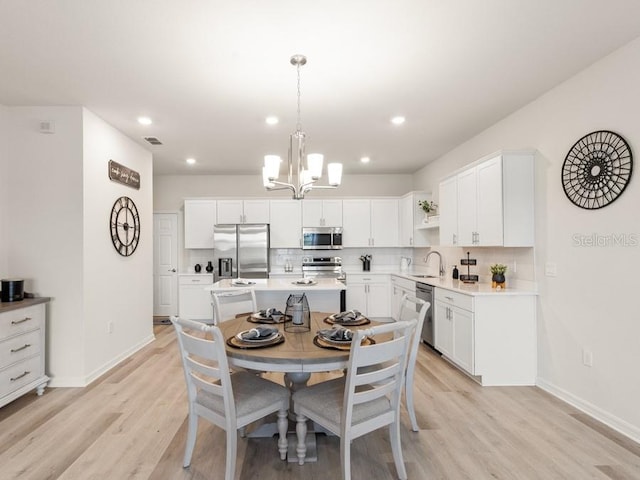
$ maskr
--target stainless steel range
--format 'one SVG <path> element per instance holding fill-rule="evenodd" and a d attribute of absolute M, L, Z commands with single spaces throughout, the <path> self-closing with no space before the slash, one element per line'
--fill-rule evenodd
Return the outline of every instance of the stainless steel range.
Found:
<path fill-rule="evenodd" d="M 340 281 L 346 285 L 346 274 L 342 268 L 342 261 L 341 257 L 304 257 L 302 263 L 302 270 L 304 278 L 334 278 Z M 346 311 L 346 290 L 342 290 L 340 297 L 340 307 L 341 311 Z"/>

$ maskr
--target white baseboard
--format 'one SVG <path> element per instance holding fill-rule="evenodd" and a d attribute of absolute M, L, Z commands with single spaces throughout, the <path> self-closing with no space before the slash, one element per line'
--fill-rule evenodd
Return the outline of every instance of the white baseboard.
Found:
<path fill-rule="evenodd" d="M 640 428 L 623 420 L 596 406 L 576 396 L 571 393 L 552 384 L 542 379 L 538 378 L 536 384 L 540 388 L 571 405 L 629 438 L 634 441 L 640 443 Z"/>
<path fill-rule="evenodd" d="M 95 370 L 88 375 L 81 377 L 62 377 L 52 376 L 48 386 L 51 387 L 85 387 L 105 373 L 110 370 L 129 357 L 150 343 L 155 340 L 155 335 L 151 334 L 127 350 L 121 353 L 117 356 Z"/>

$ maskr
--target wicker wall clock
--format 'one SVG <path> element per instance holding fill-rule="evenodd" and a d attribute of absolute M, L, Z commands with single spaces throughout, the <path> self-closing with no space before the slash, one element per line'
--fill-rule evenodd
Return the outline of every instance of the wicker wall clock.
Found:
<path fill-rule="evenodd" d="M 111 211 L 110 222 L 110 229 L 112 242 L 117 252 L 123 256 L 129 256 L 133 254 L 138 245 L 140 237 L 140 220 L 138 211 L 136 205 L 130 197 L 122 196 L 116 200 Z"/>
<path fill-rule="evenodd" d="M 603 208 L 617 199 L 627 186 L 632 174 L 633 157 L 629 146 L 623 137 L 611 131 L 602 130 L 593 132 L 584 136 L 575 143 L 566 156 L 562 170 L 562 182 L 565 194 L 572 203 L 581 208 L 592 210 Z"/>

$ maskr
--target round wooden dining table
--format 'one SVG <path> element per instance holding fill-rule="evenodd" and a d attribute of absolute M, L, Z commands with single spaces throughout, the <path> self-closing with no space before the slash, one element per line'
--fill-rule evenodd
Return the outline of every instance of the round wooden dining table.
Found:
<path fill-rule="evenodd" d="M 284 372 L 287 383 L 292 382 L 289 386 L 294 390 L 306 384 L 311 374 L 315 372 L 324 372 L 343 369 L 347 367 L 350 351 L 319 347 L 315 344 L 313 340 L 318 330 L 332 328 L 332 325 L 323 321 L 331 314 L 323 312 L 311 312 L 310 331 L 298 333 L 286 332 L 284 323 L 268 325 L 277 328 L 284 335 L 284 342 L 276 345 L 258 348 L 237 348 L 227 344 L 226 349 L 228 360 L 231 366 L 260 371 L 279 372 Z M 259 325 L 247 320 L 248 314 L 222 322 L 219 326 L 225 339 L 232 337 L 241 332 L 254 328 Z M 352 330 L 370 327 L 379 324 L 372 320 L 370 324 L 359 326 L 348 326 Z M 374 339 L 380 341 L 385 339 Z"/>

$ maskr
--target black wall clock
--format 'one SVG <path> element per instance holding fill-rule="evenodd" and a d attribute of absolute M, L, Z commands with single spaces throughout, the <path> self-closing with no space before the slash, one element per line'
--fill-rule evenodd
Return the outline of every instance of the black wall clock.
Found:
<path fill-rule="evenodd" d="M 112 242 L 117 252 L 123 256 L 129 256 L 133 254 L 138 245 L 140 237 L 140 220 L 137 208 L 132 199 L 126 196 L 122 196 L 116 200 L 113 206 L 110 218 L 110 229 Z"/>
<path fill-rule="evenodd" d="M 571 202 L 579 207 L 592 210 L 604 207 L 616 200 L 623 192 L 631 178 L 633 161 L 632 153 L 629 146 L 624 138 L 613 132 L 604 130 L 590 133 L 578 140 L 569 151 L 565 159 L 562 170 L 562 182 L 565 194 Z"/>

